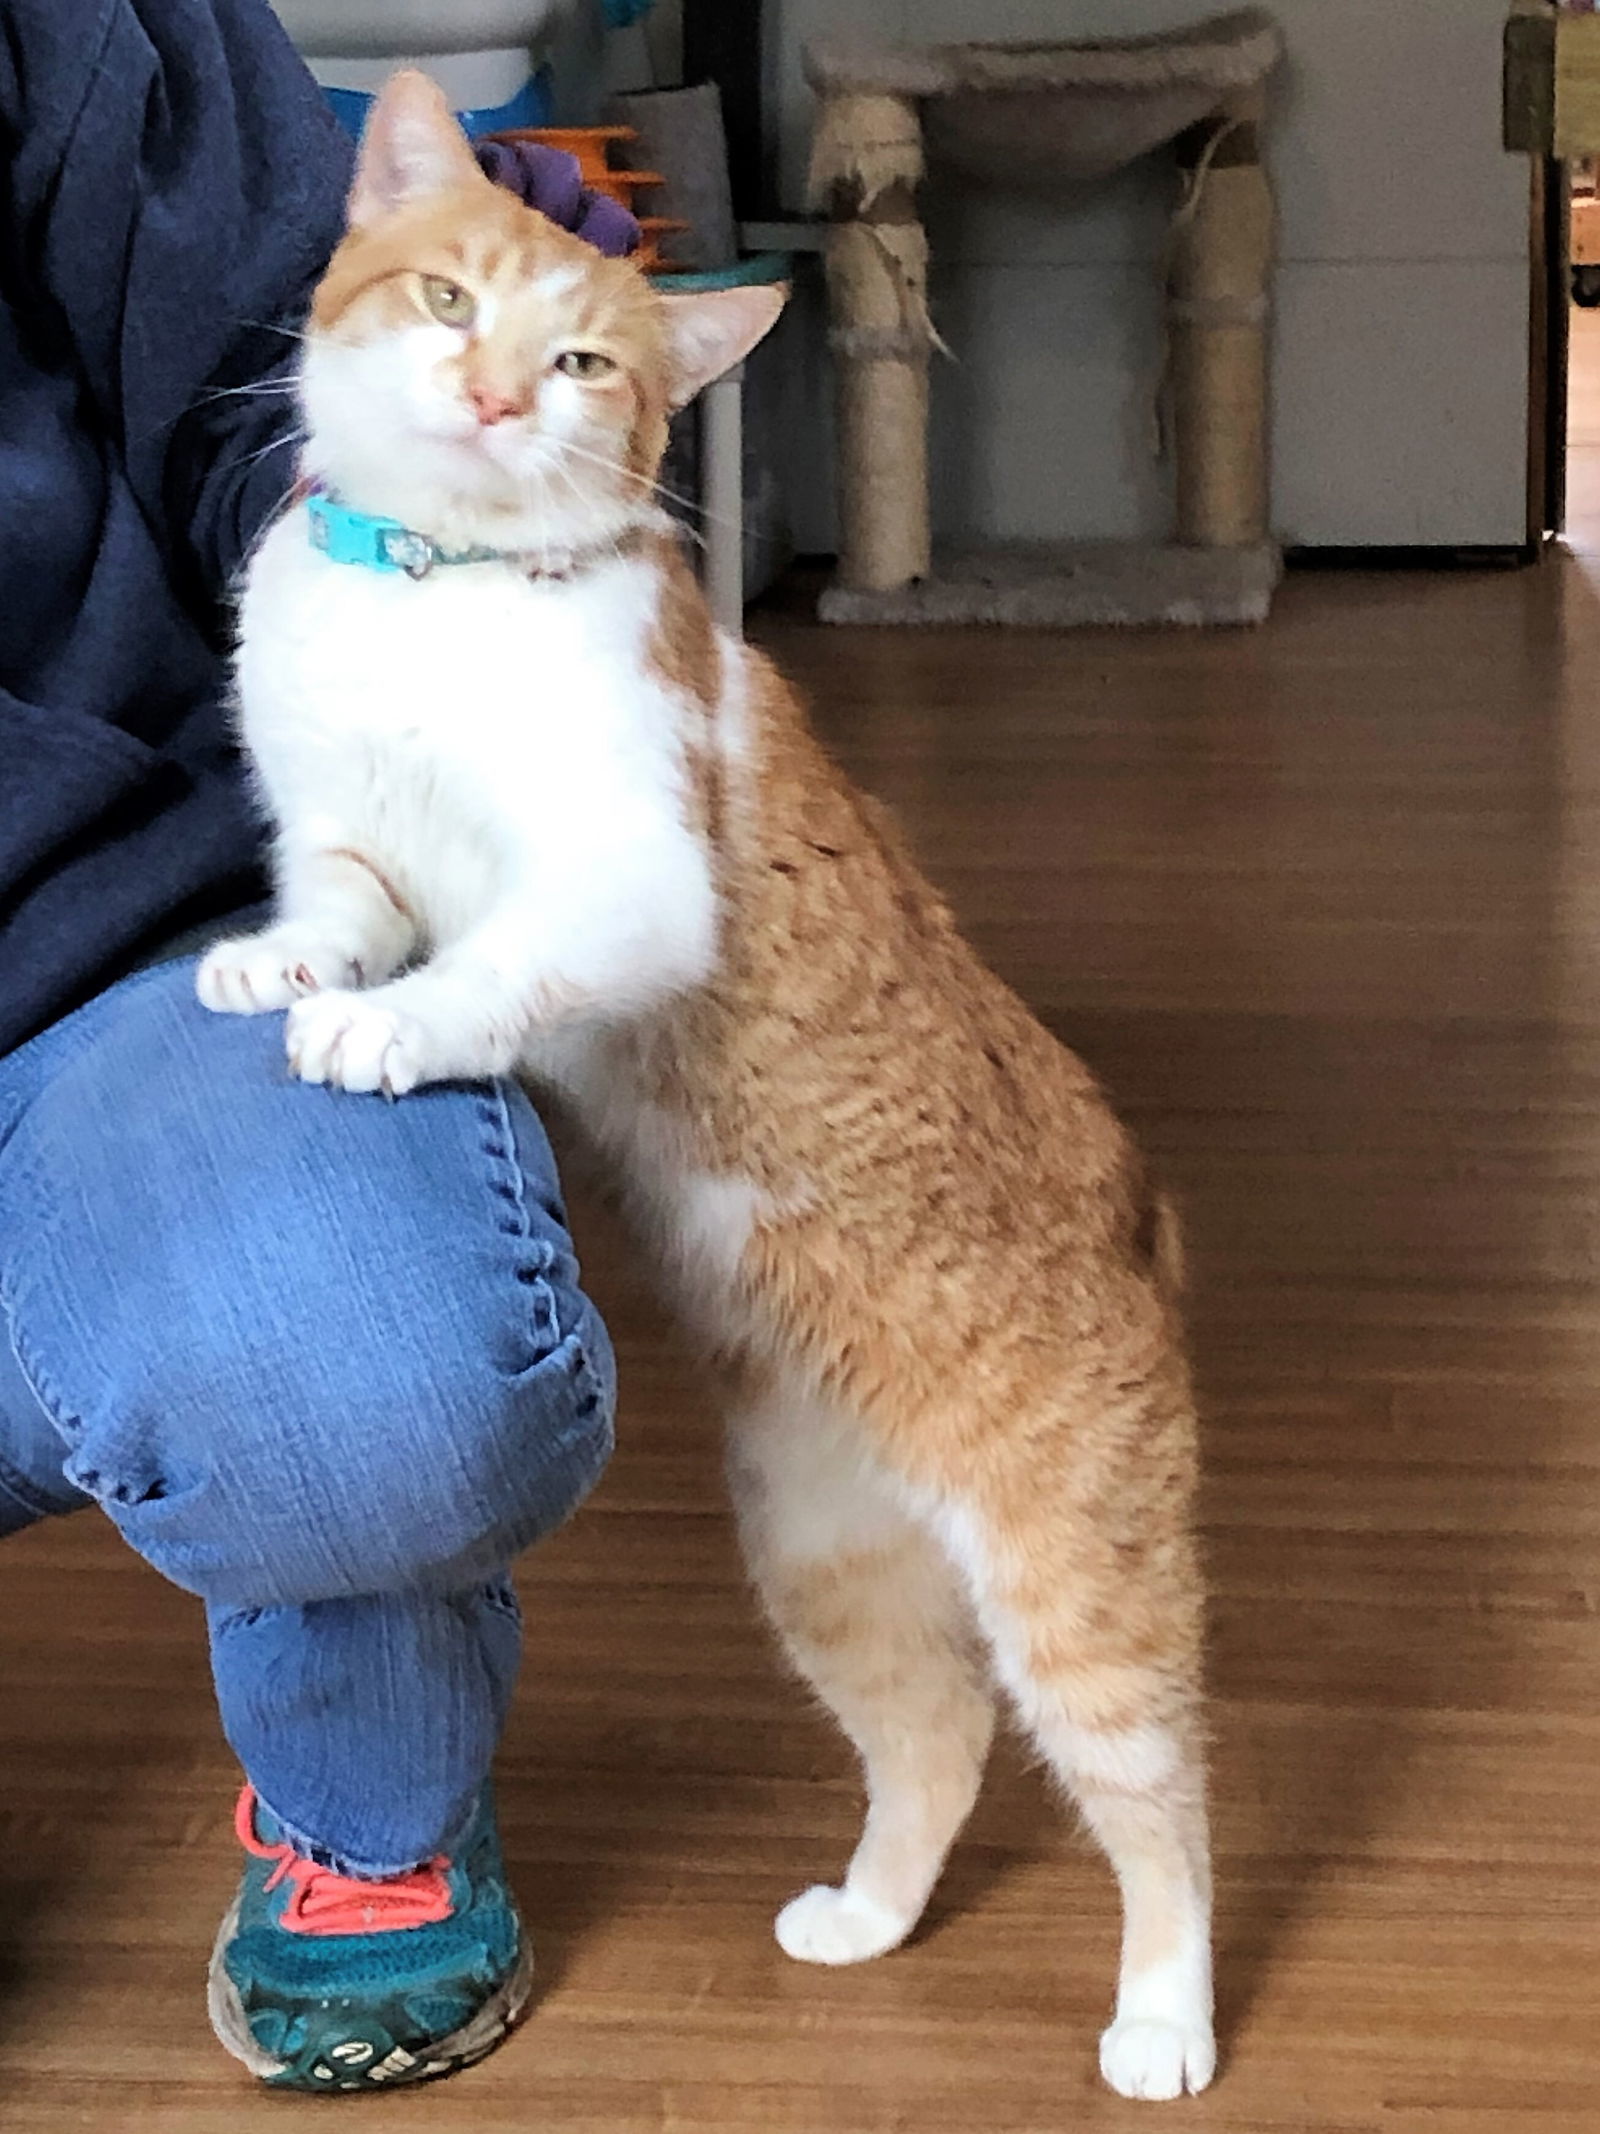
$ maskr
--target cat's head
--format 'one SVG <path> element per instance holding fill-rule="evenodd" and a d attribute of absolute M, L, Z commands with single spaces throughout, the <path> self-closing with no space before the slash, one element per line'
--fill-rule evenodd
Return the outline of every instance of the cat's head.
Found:
<path fill-rule="evenodd" d="M 447 544 L 570 549 L 605 540 L 655 514 L 653 487 L 670 413 L 752 349 L 781 311 L 784 291 L 758 287 L 680 296 L 660 294 L 630 262 L 608 259 L 485 178 L 438 90 L 419 72 L 392 78 L 369 116 L 349 205 L 349 226 L 317 292 L 307 330 L 301 389 L 307 425 L 306 469 L 356 508 L 398 518 Z"/>

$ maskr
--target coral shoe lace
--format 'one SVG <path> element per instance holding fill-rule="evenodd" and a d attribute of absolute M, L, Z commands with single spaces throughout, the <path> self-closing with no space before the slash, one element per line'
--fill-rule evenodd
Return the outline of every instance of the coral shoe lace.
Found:
<path fill-rule="evenodd" d="M 252 1856 L 277 1862 L 264 1887 L 269 1892 L 287 1882 L 291 1890 L 277 1924 L 286 1931 L 313 1936 L 353 1935 L 406 1929 L 442 1922 L 454 1916 L 447 1876 L 449 1861 L 442 1856 L 406 1875 L 380 1880 L 365 1880 L 342 1875 L 297 1854 L 286 1842 L 268 1844 L 256 1834 L 256 1795 L 248 1784 L 240 1793 L 234 1822 L 239 1841 Z"/>

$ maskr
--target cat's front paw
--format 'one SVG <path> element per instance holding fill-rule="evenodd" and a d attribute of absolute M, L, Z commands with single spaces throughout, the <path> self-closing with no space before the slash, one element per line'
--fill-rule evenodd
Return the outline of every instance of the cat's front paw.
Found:
<path fill-rule="evenodd" d="M 1205 2090 L 1214 2075 L 1216 2062 L 1215 2042 L 1209 2025 L 1142 2018 L 1117 2020 L 1101 2037 L 1100 2068 L 1106 2084 L 1123 2097 L 1144 2100 L 1168 2100 Z"/>
<path fill-rule="evenodd" d="M 364 972 L 356 953 L 309 928 L 285 923 L 268 929 L 259 935 L 220 941 L 203 958 L 196 973 L 196 992 L 202 1004 L 215 1013 L 256 1014 L 280 1010 L 311 994 L 362 982 Z"/>
<path fill-rule="evenodd" d="M 303 1082 L 333 1085 L 358 1094 L 378 1092 L 396 1098 L 440 1076 L 431 1061 L 428 1033 L 418 1017 L 382 1004 L 380 996 L 329 990 L 297 1000 L 286 1021 L 286 1049 L 290 1070 Z"/>
<path fill-rule="evenodd" d="M 783 1908 L 775 1923 L 775 1936 L 785 1953 L 799 1961 L 842 1966 L 873 1958 L 900 1944 L 914 1923 L 872 1899 L 847 1888 L 818 1885 L 802 1893 Z"/>

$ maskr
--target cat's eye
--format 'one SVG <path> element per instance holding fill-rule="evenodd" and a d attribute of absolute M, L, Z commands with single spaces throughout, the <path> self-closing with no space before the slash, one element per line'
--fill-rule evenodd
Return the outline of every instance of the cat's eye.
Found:
<path fill-rule="evenodd" d="M 597 351 L 578 349 L 570 349 L 562 352 L 555 360 L 555 369 L 565 375 L 586 382 L 595 382 L 615 372 L 617 365 L 614 359 Z"/>
<path fill-rule="evenodd" d="M 424 274 L 422 281 L 424 299 L 432 315 L 443 324 L 462 329 L 469 327 L 476 317 L 477 305 L 475 298 L 458 284 L 444 277 Z"/>

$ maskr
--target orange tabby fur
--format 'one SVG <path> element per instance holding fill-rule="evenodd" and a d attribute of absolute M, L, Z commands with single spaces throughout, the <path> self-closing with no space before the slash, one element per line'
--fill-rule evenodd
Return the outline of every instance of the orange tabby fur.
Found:
<path fill-rule="evenodd" d="M 1208 1887 L 1198 1704 L 1202 1593 L 1190 1528 L 1197 1437 L 1176 1305 L 1178 1250 L 1175 1222 L 1089 1074 L 977 959 L 877 808 L 857 794 L 811 738 L 792 692 L 767 662 L 747 652 L 750 789 L 730 807 L 715 850 L 725 914 L 720 970 L 709 986 L 642 1028 L 615 1037 L 608 1062 L 618 1081 L 665 1118 L 706 1175 L 751 1180 L 763 1208 L 732 1277 L 741 1325 L 728 1346 L 737 1384 L 730 1464 L 750 1565 L 786 1649 L 853 1738 L 866 1764 L 874 1812 L 853 1875 L 911 1923 L 976 1793 L 991 1726 L 990 1671 L 997 1672 L 1115 1862 L 1130 1899 L 1128 1968 L 1143 1972 L 1169 1959 Z M 806 1487 L 804 1434 L 813 1390 L 830 1413 L 816 1459 L 862 1457 L 881 1510 L 868 1537 L 827 1553 L 790 1545 L 787 1529 L 815 1522 L 783 1497 Z M 1119 1765 L 1118 1745 L 1161 1736 L 1170 1745 L 1154 1783 Z M 665 636 L 694 636 L 699 595 L 677 583 Z M 940 1540 L 938 1511 L 955 1512 L 982 1562 Z"/>
<path fill-rule="evenodd" d="M 336 251 L 313 299 L 312 325 L 326 336 L 373 339 L 411 319 L 426 317 L 420 277 L 438 276 L 497 298 L 494 328 L 465 340 L 458 364 L 464 382 L 501 390 L 527 414 L 537 402 L 544 349 L 552 331 L 615 358 L 619 368 L 597 388 L 597 397 L 618 402 L 617 425 L 627 432 L 622 463 L 640 487 L 648 489 L 666 446 L 671 387 L 659 319 L 659 302 L 631 263 L 601 257 L 593 248 L 522 205 L 513 195 L 484 181 L 468 153 L 455 188 L 383 218 L 374 228 L 353 227 Z M 550 295 L 550 277 L 567 268 L 560 298 Z"/>

